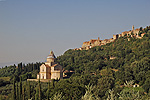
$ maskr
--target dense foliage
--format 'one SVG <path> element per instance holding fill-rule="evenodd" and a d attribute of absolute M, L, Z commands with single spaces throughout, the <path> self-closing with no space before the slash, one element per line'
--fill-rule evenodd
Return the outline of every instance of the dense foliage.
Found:
<path fill-rule="evenodd" d="M 36 78 L 36 75 L 39 70 L 39 68 L 42 63 L 37 63 L 39 62 L 35 63 L 36 64 L 32 63 L 24 64 L 20 63 L 16 66 L 17 65 L 9 66 L 10 67 L 5 66 L 5 67 L 0 69 L 0 77 L 10 77 L 11 79 L 15 76 L 17 78 L 19 78 L 19 76 L 22 76 L 24 81 L 25 80 L 28 78 Z"/>
<path fill-rule="evenodd" d="M 21 77 L 22 77 L 22 81 L 24 81 L 28 79 L 29 78 L 36 78 L 37 73 L 39 72 L 39 68 L 41 64 L 42 63 L 38 63 L 32 64 L 34 63 L 24 64 L 20 63 L 16 66 L 17 65 L 9 66 L 7 67 L 6 65 L 5 67 L 0 69 L 0 94 L 2 95 L 6 95 L 3 97 L 7 97 L 9 94 L 10 96 L 10 94 L 12 90 L 13 78 L 15 78 L 15 81 L 19 82 L 20 78 Z"/>
<path fill-rule="evenodd" d="M 133 38 L 125 36 L 126 37 L 121 37 L 114 42 L 106 45 L 104 46 L 91 48 L 90 50 L 85 50 L 79 51 L 69 50 L 65 52 L 63 56 L 58 57 L 57 61 L 62 65 L 63 65 L 66 70 L 71 70 L 75 71 L 75 74 L 92 74 L 92 73 L 96 74 L 100 73 L 102 69 L 111 69 L 115 71 L 113 76 L 118 84 L 121 84 L 125 82 L 125 80 L 135 80 L 135 82 L 141 85 L 144 85 L 144 82 L 149 79 L 150 71 L 150 27 L 146 27 L 142 32 L 146 32 L 145 36 L 141 39 Z M 114 57 L 114 59 L 109 59 L 112 57 Z M 128 38 L 130 38 L 130 42 L 129 40 Z"/>
<path fill-rule="evenodd" d="M 71 50 L 66 51 L 63 55 L 57 58 L 57 62 L 65 68 L 69 72 L 64 74 L 71 76 L 69 78 L 61 80 L 53 80 L 49 83 L 31 82 L 29 83 L 25 81 L 28 77 L 31 78 L 36 78 L 36 74 L 38 73 L 39 69 L 40 63 L 24 65 L 23 63 L 18 64 L 18 67 L 14 66 L 7 67 L 0 69 L 0 77 L 10 77 L 15 76 L 14 80 L 7 84 L 7 83 L 0 87 L 1 93 L 2 95 L 6 95 L 7 99 L 12 99 L 21 100 L 16 98 L 28 99 L 31 98 L 34 100 L 46 100 L 44 99 L 51 100 L 90 100 L 89 97 L 93 100 L 97 99 L 102 100 L 106 99 L 110 100 L 114 100 L 118 99 L 125 100 L 135 99 L 140 100 L 150 99 L 150 58 L 150 26 L 139 32 L 139 34 L 146 33 L 142 39 L 135 38 L 128 36 L 121 37 L 115 41 L 106 45 L 102 46 L 95 47 L 88 50 Z M 9 92 L 2 92 L 5 91 L 4 86 L 5 88 L 9 87 Z M 134 83 L 140 86 L 138 87 L 133 87 Z M 23 93 L 22 97 L 18 94 Z M 18 78 L 21 77 L 22 79 Z"/>

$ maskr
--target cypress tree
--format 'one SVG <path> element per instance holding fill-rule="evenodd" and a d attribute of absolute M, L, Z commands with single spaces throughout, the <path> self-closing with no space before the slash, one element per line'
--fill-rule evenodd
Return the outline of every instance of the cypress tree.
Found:
<path fill-rule="evenodd" d="M 23 86 L 22 91 L 22 100 L 25 100 L 25 86 Z"/>
<path fill-rule="evenodd" d="M 19 100 L 19 96 L 18 85 L 18 81 L 16 84 L 16 100 Z"/>
<path fill-rule="evenodd" d="M 39 100 L 41 100 L 41 87 L 40 78 L 38 83 L 39 93 Z"/>
<path fill-rule="evenodd" d="M 22 71 L 22 61 L 20 64 L 20 74 Z"/>
<path fill-rule="evenodd" d="M 26 74 L 27 70 L 25 64 L 23 64 L 23 69 Z"/>
<path fill-rule="evenodd" d="M 34 71 L 34 67 L 32 62 L 31 65 L 32 71 Z"/>
<path fill-rule="evenodd" d="M 27 85 L 28 90 L 27 88 L 28 92 L 28 99 L 32 98 L 31 97 L 31 92 L 30 81 L 28 81 L 28 87 Z"/>
<path fill-rule="evenodd" d="M 35 65 L 33 63 L 33 72 L 35 69 Z"/>
<path fill-rule="evenodd" d="M 19 100 L 22 100 L 22 78 L 20 76 L 19 88 Z"/>
<path fill-rule="evenodd" d="M 18 64 L 18 75 L 21 74 L 22 70 L 22 62 Z"/>
<path fill-rule="evenodd" d="M 38 100 L 39 94 L 38 88 L 36 88 L 35 100 Z"/>
<path fill-rule="evenodd" d="M 47 99 L 50 100 L 49 98 L 50 98 L 49 94 L 50 96 L 50 82 L 49 80 L 48 85 L 47 95 Z"/>
<path fill-rule="evenodd" d="M 54 81 L 56 80 L 52 79 L 52 86 L 53 90 L 55 87 Z"/>
<path fill-rule="evenodd" d="M 13 100 L 16 100 L 16 95 L 15 82 L 15 77 L 13 80 L 13 87 L 12 92 L 13 92 L 12 96 Z"/>

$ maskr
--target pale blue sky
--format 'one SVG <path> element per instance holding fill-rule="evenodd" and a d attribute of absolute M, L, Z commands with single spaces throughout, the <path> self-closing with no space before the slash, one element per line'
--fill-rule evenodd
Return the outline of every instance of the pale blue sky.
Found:
<path fill-rule="evenodd" d="M 65 50 L 81 47 L 83 42 L 100 37 L 100 39 L 112 38 L 113 34 L 120 33 L 126 30 L 130 30 L 133 24 L 135 28 L 144 27 L 150 24 L 150 0 L 0 0 L 0 66 L 9 63 L 28 62 L 45 61 L 47 56 L 52 49 L 57 57 L 67 51 Z"/>

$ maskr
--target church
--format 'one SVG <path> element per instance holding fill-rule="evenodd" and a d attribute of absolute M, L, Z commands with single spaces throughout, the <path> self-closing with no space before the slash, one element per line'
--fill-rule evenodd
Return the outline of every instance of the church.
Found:
<path fill-rule="evenodd" d="M 48 55 L 47 59 L 47 63 L 46 61 L 44 65 L 43 63 L 40 67 L 40 71 L 37 75 L 37 79 L 63 79 L 63 69 L 61 65 L 60 65 L 56 62 L 56 58 L 52 50 L 50 53 L 50 55 Z"/>

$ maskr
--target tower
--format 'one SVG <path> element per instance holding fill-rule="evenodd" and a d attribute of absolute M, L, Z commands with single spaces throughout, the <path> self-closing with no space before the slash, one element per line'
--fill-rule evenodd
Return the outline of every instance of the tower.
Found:
<path fill-rule="evenodd" d="M 134 24 L 132 27 L 132 31 L 134 31 Z"/>

